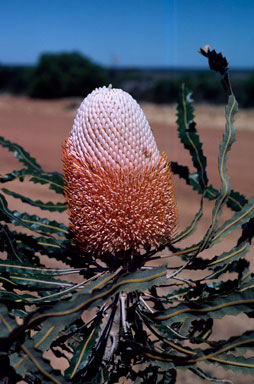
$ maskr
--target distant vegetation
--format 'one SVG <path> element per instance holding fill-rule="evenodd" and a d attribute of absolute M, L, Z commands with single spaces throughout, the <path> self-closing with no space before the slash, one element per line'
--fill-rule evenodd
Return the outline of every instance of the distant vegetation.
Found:
<path fill-rule="evenodd" d="M 7 93 L 27 95 L 33 98 L 56 98 L 78 96 L 84 97 L 96 87 L 111 84 L 130 92 L 137 100 L 150 101 L 158 103 L 172 103 L 176 101 L 180 83 L 184 83 L 193 90 L 193 96 L 195 101 L 221 104 L 225 102 L 225 95 L 219 84 L 217 74 L 199 70 L 175 70 L 124 68 L 105 68 L 94 63 L 89 59 L 76 52 L 71 53 L 43 54 L 35 66 L 14 66 L 0 65 L 0 93 Z M 233 71 L 231 75 L 233 85 L 238 95 L 240 107 L 254 107 L 254 71 Z"/>
<path fill-rule="evenodd" d="M 22 94 L 27 95 L 33 98 L 42 98 L 46 99 L 76 96 L 83 96 L 90 92 L 95 88 L 109 83 L 109 78 L 106 70 L 102 67 L 93 63 L 92 61 L 78 53 L 72 53 L 48 54 L 43 54 L 35 67 L 22 67 L 18 66 L 14 67 L 4 66 L 0 66 L 0 92 L 8 92 L 16 94 Z"/>
<path fill-rule="evenodd" d="M 93 63 L 88 59 L 77 53 L 67 54 L 69 53 L 63 53 L 61 54 L 46 54 L 42 55 L 36 67 L 31 72 L 31 80 L 29 88 L 29 94 L 31 97 L 44 98 L 54 98 L 74 96 L 82 96 L 85 94 L 89 93 L 95 88 L 103 85 L 108 82 L 107 72 L 101 67 Z"/>

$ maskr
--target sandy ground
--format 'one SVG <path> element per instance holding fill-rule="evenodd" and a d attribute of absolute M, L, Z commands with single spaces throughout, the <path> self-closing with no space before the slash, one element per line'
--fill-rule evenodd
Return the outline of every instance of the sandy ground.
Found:
<path fill-rule="evenodd" d="M 31 100 L 24 98 L 16 98 L 5 95 L 0 97 L 0 135 L 23 146 L 31 155 L 37 159 L 42 168 L 48 171 L 61 171 L 61 143 L 71 130 L 73 119 L 80 101 L 79 99 L 71 99 L 51 101 Z M 229 155 L 228 166 L 232 188 L 250 197 L 254 192 L 253 157 L 254 123 L 254 110 L 239 111 L 235 125 L 237 129 L 237 141 L 234 145 Z M 189 166 L 192 171 L 190 155 L 183 148 L 177 136 L 176 117 L 176 106 L 156 106 L 145 102 L 142 106 L 152 128 L 160 150 L 165 152 L 171 161 L 177 161 L 181 164 Z M 204 105 L 198 105 L 195 111 L 197 126 L 208 163 L 207 169 L 210 180 L 215 187 L 220 188 L 220 183 L 217 168 L 217 161 L 219 144 L 221 140 L 225 123 L 223 107 L 216 107 Z M 192 220 L 199 207 L 200 199 L 198 195 L 175 175 L 174 179 L 179 215 L 178 231 L 183 230 Z M 59 201 L 62 199 L 52 191 L 40 185 L 26 182 L 22 183 L 16 181 L 3 186 L 19 193 L 45 201 Z M 227 319 L 227 327 L 220 322 L 217 327 L 216 335 L 224 337 L 241 333 L 244 329 L 253 327 L 253 323 L 244 316 Z M 209 226 L 211 219 L 211 211 L 214 203 L 206 201 L 204 215 L 197 230 L 191 239 L 184 243 L 190 245 L 200 239 Z M 0 148 L 0 173 L 5 173 L 22 167 L 12 154 L 5 149 Z M 235 384 L 253 382 L 249 376 L 235 378 L 234 374 L 229 371 L 218 370 L 208 366 L 210 373 L 233 380 Z M 228 250 L 235 244 L 236 234 L 232 233 L 227 240 L 212 249 L 212 255 Z M 45 212 L 39 212 L 21 204 L 18 200 L 10 199 L 10 208 L 38 213 L 42 216 L 46 216 Z M 195 378 L 192 374 L 183 372 L 178 378 L 177 383 L 200 383 L 204 381 Z M 66 214 L 54 214 L 46 214 L 50 219 L 59 219 L 64 222 L 69 222 Z M 225 209 L 220 221 L 230 217 L 231 213 L 229 209 Z M 250 261 L 253 254 L 253 249 L 249 254 Z"/>

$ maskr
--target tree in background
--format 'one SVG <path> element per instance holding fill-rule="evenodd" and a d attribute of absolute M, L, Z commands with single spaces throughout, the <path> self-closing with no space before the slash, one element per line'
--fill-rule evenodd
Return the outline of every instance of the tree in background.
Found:
<path fill-rule="evenodd" d="M 95 88 L 109 83 L 106 71 L 100 66 L 95 64 L 87 58 L 76 52 L 71 53 L 49 54 L 44 54 L 41 56 L 37 65 L 34 69 L 31 75 L 31 85 L 29 90 L 29 94 L 31 97 L 42 98 L 53 98 L 75 96 L 82 96 L 90 92 Z"/>

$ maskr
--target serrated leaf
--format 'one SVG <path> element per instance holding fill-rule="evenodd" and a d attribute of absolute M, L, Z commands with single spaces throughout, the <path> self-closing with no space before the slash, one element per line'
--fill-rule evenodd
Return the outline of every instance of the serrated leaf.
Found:
<path fill-rule="evenodd" d="M 175 368 L 174 362 L 175 363 L 178 357 L 174 355 L 170 355 L 164 354 L 153 349 L 148 348 L 144 347 L 137 343 L 133 341 L 128 340 L 126 343 L 132 347 L 134 351 L 144 356 L 149 360 L 149 364 L 153 366 L 159 366 L 163 371 L 167 371 L 171 369 Z"/>
<path fill-rule="evenodd" d="M 1 333 L 0 331 L 1 337 L 7 337 L 12 330 L 17 326 L 16 322 L 10 316 L 8 309 L 5 305 L 1 303 L 0 308 L 0 327 Z M 4 350 L 4 345 L 0 345 L 0 350 Z"/>
<path fill-rule="evenodd" d="M 17 260 L 22 263 L 23 256 L 24 256 L 22 252 L 20 252 L 17 246 L 14 235 L 13 234 L 9 229 L 7 225 L 2 225 L 0 222 L 0 251 L 6 251 L 8 260 Z"/>
<path fill-rule="evenodd" d="M 253 289 L 249 289 L 241 293 L 236 293 L 234 292 L 226 296 L 219 297 L 215 297 L 214 300 L 207 301 L 203 300 L 197 304 L 193 302 L 181 304 L 171 308 L 160 314 L 155 316 L 155 321 L 162 321 L 166 324 L 169 324 L 175 321 L 182 321 L 189 317 L 216 318 L 221 318 L 227 315 L 235 315 L 242 312 L 246 313 L 254 311 Z"/>
<path fill-rule="evenodd" d="M 185 288 L 176 289 L 171 293 L 164 296 L 161 296 L 160 300 L 162 303 L 166 303 L 168 304 L 175 299 L 176 301 L 179 298 L 184 297 L 189 291 L 189 287 L 185 287 Z"/>
<path fill-rule="evenodd" d="M 205 45 L 207 46 L 201 47 L 199 52 L 204 56 L 208 58 L 209 65 L 210 69 L 220 73 L 222 75 L 224 75 L 228 70 L 228 62 L 226 58 L 227 57 L 223 57 L 222 53 L 218 53 L 214 50 L 211 51 L 209 45 Z"/>
<path fill-rule="evenodd" d="M 59 328 L 59 322 L 53 322 L 55 323 L 49 321 L 48 323 L 43 326 L 42 330 L 37 333 L 34 337 L 33 339 L 34 345 L 35 348 L 41 351 L 45 351 L 49 349 L 52 343 L 56 338 L 61 328 L 61 324 Z"/>
<path fill-rule="evenodd" d="M 228 207 L 235 211 L 237 211 L 241 210 L 248 201 L 245 196 L 236 191 L 235 191 L 231 189 L 230 195 L 229 196 L 227 200 L 227 203 Z"/>
<path fill-rule="evenodd" d="M 46 309 L 41 313 L 35 313 L 31 316 L 28 324 L 30 327 L 33 323 L 55 317 L 55 321 L 59 321 L 60 317 L 63 325 L 69 324 L 74 321 L 74 319 L 78 318 L 84 309 L 90 309 L 103 303 L 109 298 L 121 291 L 126 292 L 143 291 L 155 285 L 158 285 L 166 281 L 166 275 L 167 271 L 165 266 L 150 270 L 138 271 L 116 279 L 115 274 L 109 275 L 107 279 L 103 278 L 99 278 L 78 292 L 74 293 L 69 301 L 61 301 L 53 305 Z M 112 276 L 112 282 L 110 279 Z"/>
<path fill-rule="evenodd" d="M 174 161 L 170 162 L 170 166 L 172 171 L 175 175 L 177 175 L 185 180 L 188 185 L 189 183 L 189 174 L 190 176 L 189 168 L 186 166 L 181 165 L 176 162 L 172 162 Z"/>
<path fill-rule="evenodd" d="M 31 365 L 31 361 L 25 358 L 25 355 L 21 353 L 12 353 L 9 358 L 10 360 L 10 365 L 15 371 L 15 372 L 23 378 L 25 378 L 26 373 L 29 368 L 29 365 Z"/>
<path fill-rule="evenodd" d="M 13 180 L 18 179 L 23 182 L 24 178 L 28 177 L 30 181 L 36 184 L 37 183 L 44 185 L 48 184 L 49 188 L 60 194 L 64 194 L 64 182 L 63 177 L 60 173 L 56 172 L 50 172 L 52 173 L 45 172 L 42 170 L 26 169 L 23 169 L 19 170 L 15 170 L 10 173 L 3 175 L 0 176 L 0 181 L 1 183 L 5 183 Z"/>
<path fill-rule="evenodd" d="M 14 283 L 17 287 L 15 288 L 18 288 L 18 286 L 26 286 L 27 289 L 32 289 L 30 288 L 37 289 L 52 290 L 59 289 L 65 287 L 65 286 L 70 287 L 71 285 L 69 282 L 61 280 L 54 279 L 51 277 L 47 277 L 39 275 L 34 275 L 34 277 L 31 277 L 31 275 L 26 276 L 25 273 L 23 276 L 14 273 L 13 274 L 9 276 L 10 283 Z M 3 277 L 0 277 L 0 282 L 2 278 Z"/>
<path fill-rule="evenodd" d="M 18 294 L 11 292 L 9 292 L 5 290 L 0 290 L 0 298 L 2 302 L 6 302 L 6 305 L 8 302 L 12 302 L 30 304 L 32 300 L 37 299 L 37 296 L 27 295 L 29 294 L 19 295 Z"/>
<path fill-rule="evenodd" d="M 213 235 L 211 241 L 211 245 L 215 244 L 222 239 L 232 231 L 237 228 L 238 228 L 247 222 L 252 218 L 254 217 L 254 198 L 252 197 L 249 202 L 250 203 L 245 204 L 243 208 L 232 216 L 229 220 L 225 221 L 221 227 L 217 229 L 217 230 Z"/>
<path fill-rule="evenodd" d="M 0 251 L 6 251 L 8 260 L 14 261 L 17 260 L 21 263 L 30 263 L 37 267 L 40 263 L 39 257 L 35 253 L 45 254 L 56 258 L 60 260 L 66 259 L 73 248 L 73 255 L 76 248 L 70 246 L 72 240 L 65 240 L 61 241 L 60 239 L 52 237 L 36 237 L 32 235 L 28 235 L 23 233 L 18 233 L 15 231 L 10 231 L 7 225 L 2 226 L 0 223 Z"/>
<path fill-rule="evenodd" d="M 67 264 L 75 268 L 80 268 L 81 265 L 91 271 L 95 263 L 91 256 L 86 255 L 84 259 L 84 254 L 76 244 L 72 242 L 72 238 L 63 238 L 63 239 L 52 236 L 48 237 L 40 236 L 28 235 L 21 233 L 15 233 L 15 237 L 18 249 L 20 248 L 28 255 L 26 262 L 32 263 L 36 265 L 40 265 L 34 259 L 34 252 L 39 253 L 42 255 L 46 255 L 50 258 L 54 258 L 57 260 L 63 261 Z M 30 254 L 33 250 L 33 254 L 29 255 Z"/>
<path fill-rule="evenodd" d="M 176 382 L 177 373 L 175 369 L 169 369 L 169 370 L 163 373 L 163 378 L 157 383 L 160 384 L 175 384 Z"/>
<path fill-rule="evenodd" d="M 203 190 L 200 185 L 199 180 L 198 172 L 190 173 L 189 168 L 186 166 L 180 165 L 176 162 L 171 162 L 171 169 L 174 174 L 179 175 L 179 177 L 184 179 L 187 185 L 191 185 L 195 191 L 196 191 L 200 194 L 203 194 Z M 235 211 L 240 211 L 243 207 L 248 201 L 245 196 L 236 191 L 232 190 L 231 191 L 226 203 L 228 207 Z M 208 200 L 213 200 L 217 198 L 219 194 L 219 191 L 211 185 L 207 185 L 206 188 L 204 197 L 210 199 Z"/>
<path fill-rule="evenodd" d="M 31 169 L 40 170 L 42 170 L 40 166 L 33 157 L 31 157 L 29 153 L 24 150 L 20 145 L 16 144 L 4 139 L 3 137 L 0 137 L 0 145 L 1 145 L 9 150 L 9 151 L 14 152 L 14 156 L 27 167 Z"/>
<path fill-rule="evenodd" d="M 84 339 L 76 349 L 74 355 L 71 360 L 69 368 L 65 371 L 65 377 L 68 379 L 72 379 L 78 372 L 86 367 L 89 362 L 92 352 L 97 340 L 101 327 L 101 321 Z"/>
<path fill-rule="evenodd" d="M 48 255 L 49 257 L 52 255 L 58 259 L 57 255 L 60 254 L 61 260 L 65 249 L 70 244 L 71 240 L 61 240 L 57 238 L 53 237 L 48 237 L 28 235 L 27 234 L 19 233 L 12 231 L 15 235 L 17 246 L 21 248 L 27 247 L 25 248 L 38 252 L 43 255 Z"/>
<path fill-rule="evenodd" d="M 187 89 L 183 83 L 180 93 L 179 101 L 177 109 L 178 111 L 178 118 L 177 120 L 179 136 L 186 149 L 188 149 L 192 157 L 193 164 L 196 168 L 198 172 L 198 177 L 200 185 L 203 191 L 206 186 L 208 181 L 206 171 L 206 159 L 203 153 L 202 149 L 202 145 L 199 139 L 195 126 L 192 102 L 191 96 L 192 92 Z"/>
<path fill-rule="evenodd" d="M 65 270 L 70 271 L 70 269 L 50 268 L 34 266 L 34 265 L 27 263 L 20 263 L 13 261 L 0 260 L 0 272 L 4 272 L 19 274 L 22 276 L 33 277 L 38 276 L 43 277 L 41 276 L 50 277 L 64 275 L 66 274 Z"/>
<path fill-rule="evenodd" d="M 26 371 L 27 369 L 29 373 L 33 373 L 36 377 L 38 376 L 44 381 L 46 380 L 58 384 L 64 383 L 65 381 L 61 375 L 60 371 L 52 368 L 50 364 L 46 362 L 41 353 L 33 348 L 33 345 L 31 340 L 26 339 L 24 343 L 20 346 L 22 351 L 17 357 L 16 353 L 11 360 L 11 364 L 13 368 L 25 377 Z M 24 370 L 23 364 L 27 365 Z"/>
<path fill-rule="evenodd" d="M 221 190 L 214 207 L 212 215 L 212 223 L 204 237 L 200 250 L 201 251 L 206 248 L 209 244 L 211 238 L 217 226 L 218 218 L 221 214 L 222 208 L 230 194 L 230 186 L 229 179 L 227 175 L 226 160 L 227 162 L 227 154 L 230 149 L 232 144 L 235 140 L 235 129 L 233 125 L 235 115 L 238 109 L 238 105 L 235 96 L 231 95 L 228 100 L 228 104 L 226 108 L 226 130 L 223 136 L 223 139 L 220 146 L 218 165 L 219 167 L 219 173 L 221 178 L 222 184 Z"/>
<path fill-rule="evenodd" d="M 61 236 L 65 236 L 69 233 L 68 228 L 62 223 L 55 221 L 51 221 L 46 218 L 41 218 L 36 215 L 30 215 L 26 213 L 21 213 L 17 211 L 10 211 L 8 208 L 7 202 L 4 196 L 0 193 L 0 220 L 4 220 L 13 224 L 17 226 L 23 226 L 33 231 L 39 232 L 52 233 L 57 234 Z"/>
<path fill-rule="evenodd" d="M 11 312 L 12 315 L 20 317 L 22 319 L 24 319 L 27 315 L 28 313 L 26 311 L 14 308 Z"/>
<path fill-rule="evenodd" d="M 6 261 L 0 261 L 0 281 L 7 281 L 15 287 L 26 286 L 26 289 L 39 290 L 39 297 L 30 296 L 30 303 L 57 301 L 61 297 L 69 294 L 77 288 L 76 284 L 63 280 L 55 279 L 55 276 L 59 276 L 69 274 L 70 270 L 65 271 L 65 269 L 51 269 L 36 267 L 26 264 L 19 265 Z M 28 303 L 28 296 L 13 294 L 5 290 L 0 292 L 2 300 L 10 299 L 19 302 L 24 300 Z M 50 293 L 53 289 L 57 293 Z"/>
<path fill-rule="evenodd" d="M 231 370 L 237 373 L 239 373 L 248 374 L 253 376 L 254 370 L 254 358 L 252 357 L 246 358 L 242 356 L 235 356 L 232 354 L 223 354 L 218 357 L 217 356 L 210 359 L 213 363 L 215 362 L 223 366 L 224 369 Z M 209 359 L 204 362 L 209 362 Z"/>
<path fill-rule="evenodd" d="M 208 269 L 215 269 L 215 273 L 216 272 L 218 267 L 220 269 L 222 268 L 226 265 L 228 265 L 237 260 L 239 260 L 239 258 L 243 258 L 248 252 L 250 247 L 248 243 L 244 242 L 235 247 L 231 250 L 227 252 L 224 252 L 219 256 L 214 257 L 207 265 Z"/>
<path fill-rule="evenodd" d="M 49 202 L 45 203 L 39 200 L 35 201 L 27 197 L 12 191 L 2 188 L 2 190 L 4 193 L 9 195 L 15 198 L 19 199 L 23 202 L 29 204 L 29 205 L 37 207 L 43 210 L 47 210 L 53 212 L 55 211 L 62 212 L 66 210 L 66 206 L 65 204 L 60 202 L 58 203 Z"/>
<path fill-rule="evenodd" d="M 249 221 L 242 226 L 242 234 L 240 238 L 238 239 L 238 243 L 245 242 L 243 241 L 248 241 L 251 245 L 254 234 L 254 218 L 251 218 Z"/>
<path fill-rule="evenodd" d="M 185 230 L 181 232 L 181 233 L 171 240 L 170 244 L 174 244 L 193 234 L 197 228 L 197 224 L 198 224 L 203 214 L 203 206 L 204 194 L 201 199 L 200 208 L 198 212 L 196 214 L 193 220 L 189 226 L 187 226 Z"/>
<path fill-rule="evenodd" d="M 101 368 L 100 368 L 98 373 L 96 373 L 96 376 L 88 382 L 85 383 L 88 384 L 102 384 L 107 383 L 109 379 L 108 368 L 108 367 L 103 368 L 105 369 Z"/>
<path fill-rule="evenodd" d="M 233 350 L 240 354 L 240 353 L 244 353 L 254 345 L 254 332 L 252 331 L 246 331 L 246 332 L 239 336 L 233 336 L 231 337 L 227 340 L 220 340 L 218 344 L 213 350 L 214 351 L 209 351 L 208 357 L 220 356 L 221 354 L 226 352 L 229 351 L 233 351 Z"/>
<path fill-rule="evenodd" d="M 236 191 L 232 190 L 231 190 L 229 195 L 226 201 L 227 206 L 232 210 L 234 211 L 238 211 L 242 209 L 245 204 L 249 202 L 248 201 L 245 196 Z M 219 191 L 216 189 L 211 185 L 209 185 L 204 196 L 210 200 L 215 200 L 219 195 Z M 197 188 L 193 188 L 196 189 L 197 191 Z M 201 193 L 202 191 L 198 192 Z"/>
<path fill-rule="evenodd" d="M 191 367 L 188 369 L 194 373 L 194 374 L 203 379 L 212 382 L 226 384 L 233 384 L 232 381 L 225 379 L 215 378 L 217 377 L 212 376 L 204 371 L 205 370 L 201 370 L 201 368 L 197 367 Z"/>

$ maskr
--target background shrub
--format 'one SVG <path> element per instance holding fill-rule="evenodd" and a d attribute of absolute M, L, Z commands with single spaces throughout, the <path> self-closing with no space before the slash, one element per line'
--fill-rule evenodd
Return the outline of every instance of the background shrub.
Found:
<path fill-rule="evenodd" d="M 100 86 L 107 85 L 109 81 L 106 73 L 104 69 L 98 65 L 95 64 L 87 58 L 76 52 L 72 53 L 48 54 L 43 54 L 39 60 L 31 75 L 31 85 L 29 90 L 29 94 L 31 97 L 42 98 L 54 98 L 74 96 L 82 96 L 90 92 L 95 88 Z"/>

